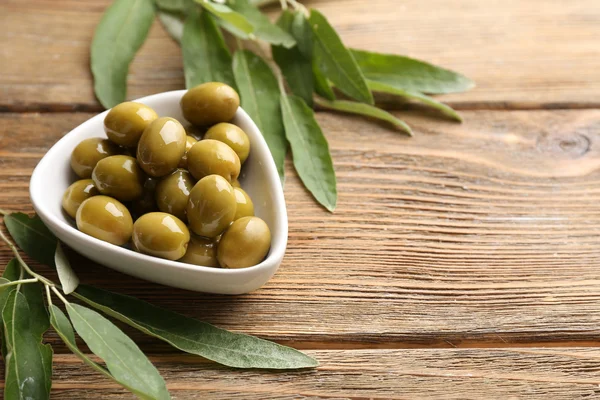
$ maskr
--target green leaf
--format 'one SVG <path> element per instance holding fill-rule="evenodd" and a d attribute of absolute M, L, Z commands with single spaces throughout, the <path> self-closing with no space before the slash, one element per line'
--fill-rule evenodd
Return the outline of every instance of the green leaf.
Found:
<path fill-rule="evenodd" d="M 265 138 L 274 160 L 282 182 L 284 178 L 284 165 L 287 145 L 280 107 L 280 91 L 277 81 L 270 67 L 257 55 L 249 51 L 244 50 L 235 52 L 233 59 L 233 70 L 241 98 L 241 105 L 253 120 Z"/>
<path fill-rule="evenodd" d="M 79 284 L 79 279 L 75 273 L 72 269 L 69 261 L 59 241 L 57 241 L 57 245 L 55 255 L 55 262 L 59 279 L 62 287 L 62 291 L 67 295 L 71 293 L 76 289 Z"/>
<path fill-rule="evenodd" d="M 207 0 L 194 0 L 205 9 L 216 17 L 217 17 L 220 25 L 225 29 L 234 35 L 242 39 L 248 39 L 254 31 L 253 25 L 241 14 L 236 12 L 227 6 L 223 4 L 214 3 Z"/>
<path fill-rule="evenodd" d="M 312 52 L 312 33 L 306 20 L 301 13 L 295 13 L 285 10 L 281 15 L 277 23 L 282 29 L 293 34 L 297 33 L 302 36 L 294 36 L 298 45 L 289 49 L 282 46 L 272 46 L 272 52 L 273 58 L 280 68 L 292 92 L 303 99 L 308 104 L 312 106 L 313 102 L 314 80 L 312 66 L 312 55 L 306 56 L 301 52 L 300 47 L 309 48 Z M 294 30 L 292 25 L 296 24 L 305 24 L 307 30 L 300 27 Z M 296 22 L 295 15 L 300 15 L 301 19 Z"/>
<path fill-rule="evenodd" d="M 10 234 L 17 244 L 28 256 L 45 265 L 54 266 L 54 256 L 57 240 L 55 236 L 50 232 L 37 215 L 30 218 L 26 214 L 20 213 L 13 213 L 4 217 L 4 222 Z"/>
<path fill-rule="evenodd" d="M 286 48 L 290 48 L 294 46 L 296 42 L 291 34 L 282 29 L 278 26 L 273 24 L 260 10 L 248 2 L 248 0 L 229 0 L 228 3 L 231 8 L 232 9 L 245 16 L 254 28 L 253 35 L 259 39 L 275 45 L 280 45 Z"/>
<path fill-rule="evenodd" d="M 158 338 L 185 352 L 192 353 L 231 367 L 242 368 L 289 369 L 316 367 L 319 363 L 312 358 L 294 349 L 251 336 L 232 333 L 214 326 L 155 306 L 135 298 L 109 292 L 82 284 L 74 294 L 77 298 L 98 309 L 148 334 Z"/>
<path fill-rule="evenodd" d="M 336 99 L 334 92 L 332 87 L 323 73 L 316 64 L 316 62 L 313 62 L 313 73 L 315 88 L 315 92 L 319 95 L 324 98 L 332 101 Z"/>
<path fill-rule="evenodd" d="M 77 347 L 74 331 L 72 326 L 65 314 L 60 309 L 54 305 L 50 305 L 50 320 L 53 327 L 63 341 L 71 351 L 87 365 L 103 375 L 128 389 L 133 392 L 134 390 L 128 386 L 126 382 L 118 379 L 112 375 L 104 368 L 92 360 Z"/>
<path fill-rule="evenodd" d="M 366 78 L 403 90 L 433 94 L 440 94 L 466 91 L 474 87 L 475 83 L 463 75 L 422 61 L 403 56 L 378 53 L 352 49 L 351 51 Z"/>
<path fill-rule="evenodd" d="M 32 316 L 30 306 L 37 307 L 28 303 L 28 299 L 24 293 L 14 290 L 10 294 L 4 307 L 2 313 L 4 323 L 7 352 L 5 360 L 6 375 L 4 393 L 6 399 L 48 399 L 50 395 L 52 368 L 52 349 L 50 345 L 42 345 L 41 336 L 35 328 L 36 322 Z"/>
<path fill-rule="evenodd" d="M 322 14 L 312 8 L 309 20 L 315 39 L 314 55 L 316 64 L 326 77 L 333 82 L 338 89 L 350 97 L 362 102 L 370 104 L 374 104 L 374 100 L 363 75 L 352 55 L 342 42 L 340 38 L 333 28 Z"/>
<path fill-rule="evenodd" d="M 367 104 L 341 100 L 333 101 L 318 99 L 317 104 L 322 107 L 338 111 L 355 114 L 366 116 L 382 120 L 391 123 L 397 128 L 412 136 L 412 130 L 405 122 L 397 118 L 388 112 L 373 106 Z"/>
<path fill-rule="evenodd" d="M 184 27 L 184 23 L 182 19 L 178 16 L 174 14 L 159 11 L 157 14 L 159 20 L 163 26 L 166 31 L 171 37 L 174 40 L 178 43 L 181 43 L 183 34 Z"/>
<path fill-rule="evenodd" d="M 1 278 L 9 282 L 19 280 L 21 272 L 21 268 L 17 259 L 13 259 L 7 264 Z M 8 286 L 0 289 L 0 317 L 9 296 L 16 288 L 16 286 Z M 2 323 L 0 323 L 0 333 L 2 345 L 1 350 L 3 358 L 6 359 L 7 352 L 6 343 L 4 332 L 4 327 Z"/>
<path fill-rule="evenodd" d="M 144 399 L 170 399 L 164 380 L 156 369 L 133 341 L 111 322 L 98 313 L 85 307 L 69 302 L 66 307 L 75 329 L 93 353 L 104 360 L 110 373 L 120 381 L 125 382 L 129 390 Z"/>
<path fill-rule="evenodd" d="M 337 201 L 336 177 L 327 141 L 314 116 L 313 110 L 306 105 L 302 99 L 293 95 L 281 96 L 281 105 L 286 135 L 292 150 L 294 166 L 304 185 L 312 194 L 317 201 L 330 211 L 335 209 Z"/>
<path fill-rule="evenodd" d="M 91 47 L 91 67 L 94 78 L 94 88 L 97 98 L 105 108 L 110 108 L 124 101 L 126 97 L 126 84 L 129 65 L 146 38 L 154 18 L 154 8 L 152 0 L 115 0 L 105 13 L 96 29 Z"/>
<path fill-rule="evenodd" d="M 194 1 L 188 0 L 154 0 L 158 8 L 162 10 L 167 12 L 174 13 L 185 14 L 190 8 Z"/>
<path fill-rule="evenodd" d="M 182 47 L 186 87 L 191 88 L 205 82 L 223 82 L 235 88 L 235 82 L 232 70 L 232 58 L 219 29 L 210 13 L 194 10 L 188 16 L 185 23 L 182 42 Z"/>
<path fill-rule="evenodd" d="M 427 105 L 439 111 L 444 115 L 456 121 L 462 122 L 461 116 L 454 110 L 450 107 L 426 95 L 417 92 L 399 89 L 377 81 L 367 80 L 369 87 L 372 91 L 386 93 L 396 95 L 408 100 L 415 100 Z"/>

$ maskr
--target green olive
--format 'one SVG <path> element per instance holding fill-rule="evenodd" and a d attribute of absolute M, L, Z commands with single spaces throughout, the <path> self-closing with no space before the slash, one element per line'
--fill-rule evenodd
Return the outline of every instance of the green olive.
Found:
<path fill-rule="evenodd" d="M 111 109 L 106 116 L 104 122 L 105 131 L 109 139 L 116 144 L 127 147 L 133 147 L 137 145 L 146 127 L 158 117 L 157 113 L 151 108 L 143 104 L 134 102 L 125 102 L 119 104 Z"/>
<path fill-rule="evenodd" d="M 101 194 L 113 197 L 121 201 L 130 201 L 142 197 L 143 193 L 143 184 L 145 177 L 138 165 L 135 158 L 121 155 L 117 155 L 100 160 L 94 169 L 92 176 L 93 181 Z"/>
<path fill-rule="evenodd" d="M 185 254 L 183 258 L 179 259 L 180 262 L 209 267 L 219 267 L 216 255 L 217 246 L 212 240 L 192 235 Z"/>
<path fill-rule="evenodd" d="M 220 123 L 210 128 L 205 134 L 204 139 L 212 139 L 220 141 L 230 146 L 235 151 L 239 158 L 242 165 L 245 162 L 250 152 L 250 142 L 248 136 L 242 129 L 235 125 L 228 123 Z"/>
<path fill-rule="evenodd" d="M 92 179 L 84 179 L 75 182 L 68 187 L 63 196 L 62 201 L 62 206 L 69 216 L 76 219 L 77 208 L 78 209 L 82 202 L 91 197 L 99 194 L 99 193 Z"/>
<path fill-rule="evenodd" d="M 131 203 L 129 208 L 134 219 L 135 220 L 143 215 L 147 213 L 158 211 L 158 207 L 155 199 L 155 195 L 156 187 L 158 183 L 157 179 L 148 177 L 145 181 L 143 185 L 143 193 L 141 198 L 135 200 Z"/>
<path fill-rule="evenodd" d="M 194 185 L 194 181 L 188 170 L 179 169 L 171 174 L 163 178 L 158 184 L 156 188 L 155 198 L 159 210 L 163 212 L 172 214 L 183 221 L 187 221 L 186 210 L 190 193 Z"/>
<path fill-rule="evenodd" d="M 178 166 L 180 168 L 187 168 L 187 153 L 191 148 L 194 144 L 198 142 L 195 138 L 189 135 L 188 134 L 186 140 L 185 151 L 183 157 L 182 157 Z"/>
<path fill-rule="evenodd" d="M 140 166 L 148 175 L 155 177 L 161 177 L 167 175 L 176 169 L 185 152 L 186 144 L 186 132 L 182 125 L 175 119 L 167 117 L 163 117 L 155 120 L 146 128 L 139 141 L 137 152 L 137 159 Z"/>
<path fill-rule="evenodd" d="M 231 182 L 232 187 L 237 188 L 235 187 L 240 188 L 241 188 L 241 185 L 238 179 L 236 179 Z"/>
<path fill-rule="evenodd" d="M 224 234 L 219 243 L 217 253 L 217 257 L 220 264 L 223 268 L 244 268 L 256 265 L 262 261 L 268 253 L 271 243 L 271 236 L 270 231 L 267 225 L 261 218 L 253 217 L 244 217 L 233 222 Z"/>
<path fill-rule="evenodd" d="M 222 176 L 230 182 L 238 178 L 240 171 L 240 160 L 236 153 L 226 144 L 220 141 L 207 139 L 198 142 L 192 146 L 187 155 L 188 169 L 194 178 L 199 180 L 206 176 L 214 174 Z"/>
<path fill-rule="evenodd" d="M 243 217 L 254 216 L 254 206 L 252 201 L 248 194 L 244 190 L 240 188 L 235 187 L 233 188 L 236 199 L 237 206 L 236 207 L 236 213 L 234 219 L 235 220 L 239 219 Z"/>
<path fill-rule="evenodd" d="M 76 223 L 79 230 L 93 237 L 119 246 L 125 244 L 130 240 L 133 229 L 133 223 L 132 218 L 128 210 L 122 203 L 115 199 L 107 196 L 99 195 L 91 197 L 83 202 L 77 210 L 76 219 Z"/>
<path fill-rule="evenodd" d="M 211 125 L 222 122 L 229 122 L 234 116 L 240 104 L 240 99 L 238 93 L 231 87 L 223 83 L 215 82 L 208 82 L 195 87 L 187 91 L 182 98 L 180 103 L 183 114 L 186 120 L 195 125 L 200 126 Z"/>
<path fill-rule="evenodd" d="M 233 220 L 236 210 L 236 201 L 233 189 L 227 180 L 220 176 L 216 175 L 210 175 L 198 181 L 191 191 L 187 207 L 187 216 L 191 230 L 198 235 L 210 238 L 214 238 L 224 231 Z"/>
<path fill-rule="evenodd" d="M 81 178 L 90 178 L 94 168 L 99 161 L 107 157 L 120 154 L 120 148 L 107 139 L 97 138 L 90 138 L 84 140 L 78 144 L 72 152 L 70 164 L 75 173 Z"/>
<path fill-rule="evenodd" d="M 184 223 L 176 217 L 166 213 L 158 212 L 154 212 L 143 215 L 133 224 L 133 242 L 136 249 L 140 252 L 146 254 L 171 260 L 177 260 L 185 255 L 190 239 L 190 232 Z"/>

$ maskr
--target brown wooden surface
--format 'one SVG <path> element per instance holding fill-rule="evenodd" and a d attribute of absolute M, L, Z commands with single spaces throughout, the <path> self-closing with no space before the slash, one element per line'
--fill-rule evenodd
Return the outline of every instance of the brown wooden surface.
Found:
<path fill-rule="evenodd" d="M 401 1 L 316 0 L 309 3 L 325 12 L 350 46 L 414 55 L 459 70 L 477 81 L 478 88 L 469 93 L 443 97 L 463 110 L 464 125 L 429 118 L 423 112 L 398 112 L 416 131 L 411 139 L 370 120 L 328 113 L 318 113 L 334 157 L 340 190 L 339 209 L 331 215 L 315 205 L 294 174 L 288 159 L 286 190 L 290 226 L 289 245 L 282 268 L 265 287 L 254 293 L 236 297 L 201 294 L 160 287 L 87 262 L 75 263 L 82 281 L 140 298 L 236 331 L 251 333 L 307 350 L 322 362 L 318 371 L 294 373 L 239 372 L 175 353 L 170 346 L 124 328 L 157 363 L 176 398 L 279 398 L 377 399 L 394 398 L 596 398 L 599 394 L 600 277 L 600 147 L 600 46 L 600 5 L 595 1 Z M 91 33 L 107 1 L 2 1 L 0 9 L 0 208 L 29 212 L 28 180 L 39 159 L 61 136 L 101 109 L 93 97 L 87 54 Z M 179 50 L 157 25 L 132 67 L 129 93 L 132 98 L 183 86 Z M 56 351 L 53 399 L 117 399 L 133 397 L 79 364 L 52 332 L 46 336 Z M 0 266 L 12 257 L 6 247 L 0 246 Z"/>

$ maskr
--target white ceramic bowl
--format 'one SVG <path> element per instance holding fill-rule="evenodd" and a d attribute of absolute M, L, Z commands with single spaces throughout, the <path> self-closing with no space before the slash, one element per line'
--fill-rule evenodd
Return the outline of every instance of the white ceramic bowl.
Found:
<path fill-rule="evenodd" d="M 127 274 L 166 285 L 196 291 L 224 294 L 242 294 L 258 289 L 272 277 L 281 263 L 287 243 L 288 225 L 283 190 L 273 161 L 266 143 L 259 130 L 249 116 L 239 107 L 233 122 L 248 134 L 251 144 L 250 154 L 244 165 L 240 182 L 253 200 L 256 214 L 268 224 L 272 234 L 272 246 L 266 259 L 258 265 L 243 269 L 222 269 L 198 266 L 148 256 L 96 239 L 77 230 L 74 221 L 63 212 L 61 202 L 64 191 L 77 178 L 70 168 L 70 156 L 75 146 L 83 140 L 92 137 L 104 137 L 103 121 L 107 111 L 92 118 L 69 132 L 50 149 L 35 168 L 30 183 L 30 194 L 34 209 L 51 231 L 62 241 L 81 254 L 101 264 Z M 185 124 L 179 104 L 185 90 L 154 95 L 135 100 L 151 107 L 161 116 L 173 117 Z"/>

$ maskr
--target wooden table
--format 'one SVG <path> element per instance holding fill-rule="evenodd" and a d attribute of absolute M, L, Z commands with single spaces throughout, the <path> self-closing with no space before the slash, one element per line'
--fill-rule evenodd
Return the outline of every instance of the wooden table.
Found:
<path fill-rule="evenodd" d="M 364 119 L 322 112 L 317 115 L 331 146 L 339 183 L 339 209 L 332 215 L 315 205 L 287 162 L 286 197 L 290 222 L 289 243 L 284 264 L 272 281 L 256 293 L 233 297 L 184 292 L 145 282 L 87 262 L 75 268 L 83 281 L 140 298 L 235 331 L 246 332 L 305 350 L 322 362 L 318 370 L 287 373 L 235 371 L 182 354 L 131 329 L 124 328 L 151 357 L 165 377 L 174 399 L 271 399 L 506 398 L 547 399 L 598 398 L 600 394 L 600 145 L 600 3 L 596 0 L 463 0 L 450 2 L 443 0 L 314 0 L 306 3 L 323 10 L 349 46 L 415 56 L 462 72 L 477 81 L 477 88 L 469 93 L 441 97 L 465 116 L 463 125 L 429 118 L 418 112 L 397 111 L 413 126 L 416 136 L 411 139 Z M 1 0 L 0 5 L 0 208 L 31 213 L 28 191 L 29 176 L 40 158 L 63 134 L 101 110 L 93 95 L 87 53 L 93 30 L 108 0 Z M 183 87 L 180 51 L 157 23 L 131 69 L 129 98 Z M 129 399 L 133 396 L 81 365 L 52 332 L 46 338 L 55 348 L 53 399 Z M 0 261 L 3 266 L 12 256 L 6 247 L 0 247 Z"/>

